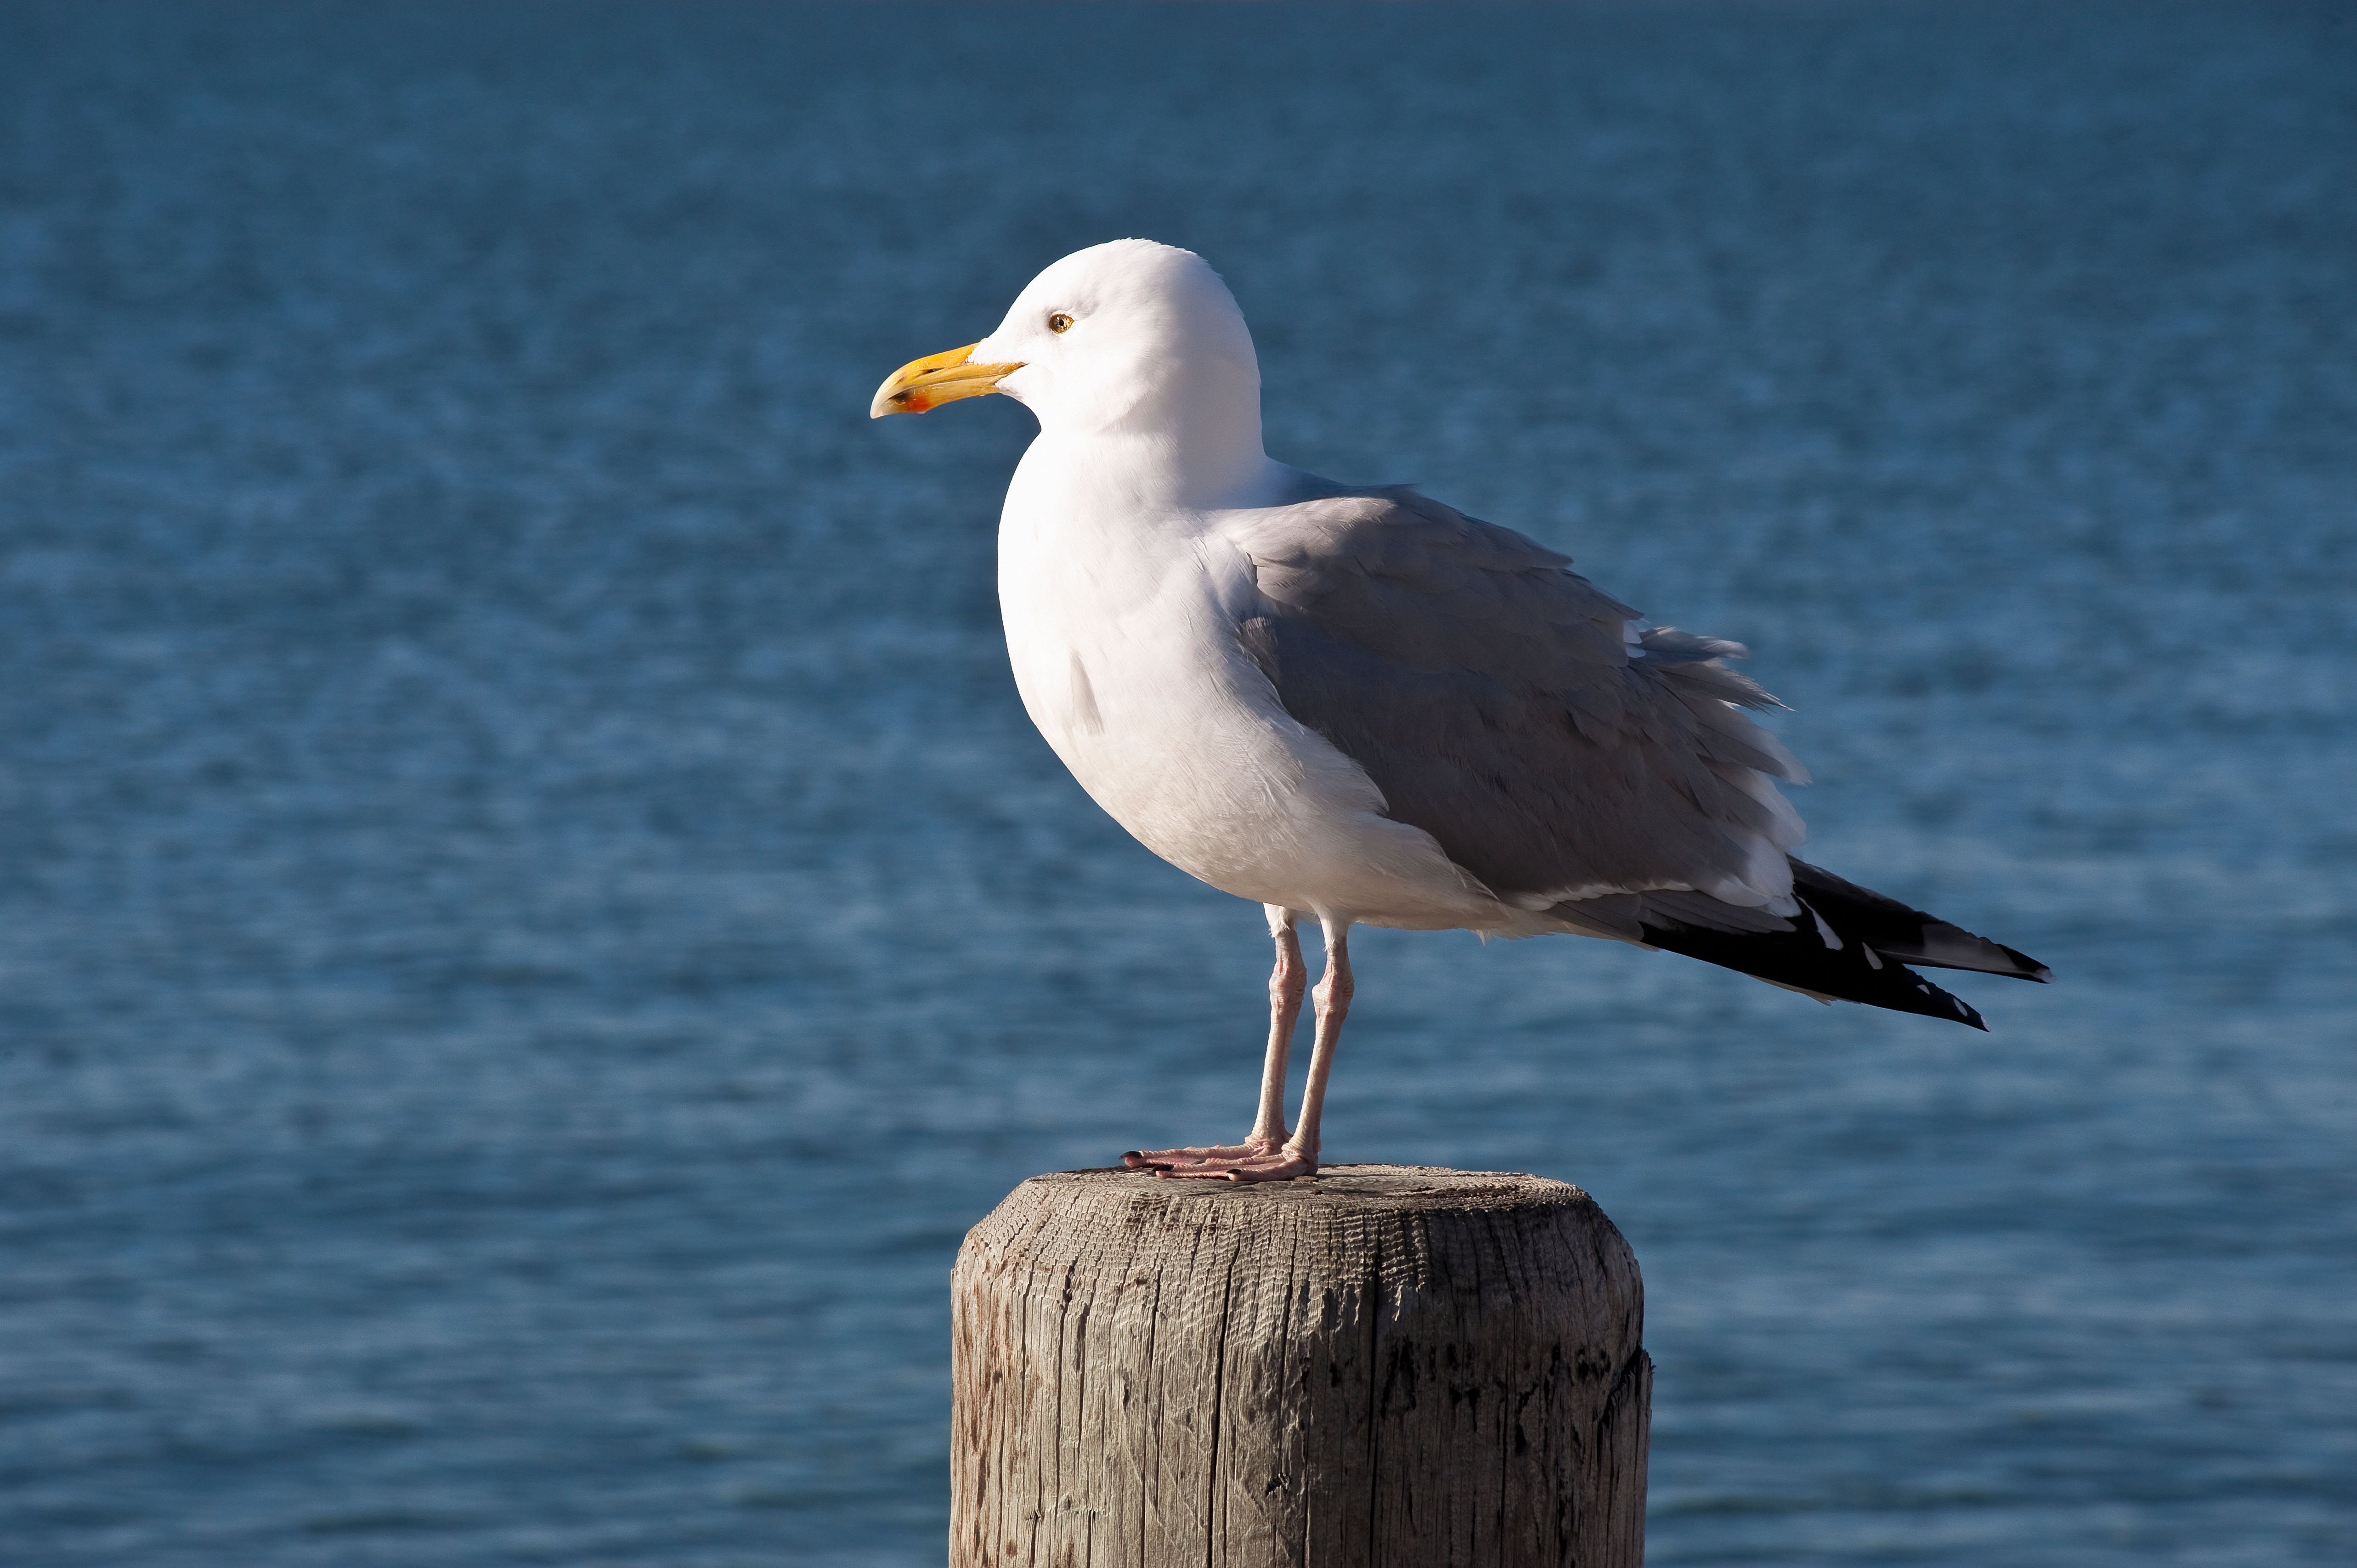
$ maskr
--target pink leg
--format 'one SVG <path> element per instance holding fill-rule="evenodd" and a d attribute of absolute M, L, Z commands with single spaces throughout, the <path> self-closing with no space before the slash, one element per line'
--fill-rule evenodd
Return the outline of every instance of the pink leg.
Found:
<path fill-rule="evenodd" d="M 1125 1157 L 1135 1165 L 1152 1165 L 1162 1176 L 1207 1176 L 1236 1181 L 1281 1180 L 1317 1174 L 1319 1120 L 1336 1044 L 1354 991 L 1347 950 L 1348 920 L 1321 920 L 1327 949 L 1327 968 L 1314 994 L 1317 1011 L 1313 1052 L 1298 1129 L 1286 1142 L 1272 1150 L 1254 1150 L 1249 1145 L 1214 1151 L 1174 1151 L 1170 1154 L 1210 1156 L 1197 1160 L 1179 1159 L 1165 1162 L 1153 1156 Z M 1264 1123 L 1269 1116 L 1265 1075 Z M 1282 1061 L 1273 1070 L 1281 1086 Z M 1258 1142 L 1262 1128 L 1256 1127 L 1254 1142 Z M 1281 1113 L 1273 1123 L 1281 1129 Z M 1273 998 L 1278 990 L 1273 979 Z"/>
<path fill-rule="evenodd" d="M 1152 1168 L 1166 1174 L 1217 1176 L 1243 1162 L 1266 1160 L 1279 1152 L 1287 1135 L 1283 1109 L 1289 1046 L 1307 986 L 1307 976 L 1293 911 L 1274 905 L 1265 907 L 1276 959 L 1270 981 L 1271 1019 L 1257 1117 L 1248 1137 L 1239 1144 L 1125 1153 L 1124 1163 L 1134 1169 Z"/>

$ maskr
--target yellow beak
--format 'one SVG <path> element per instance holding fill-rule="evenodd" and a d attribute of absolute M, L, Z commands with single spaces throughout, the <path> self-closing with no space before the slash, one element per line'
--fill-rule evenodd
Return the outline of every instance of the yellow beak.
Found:
<path fill-rule="evenodd" d="M 909 362 L 883 381 L 871 403 L 871 419 L 899 413 L 922 413 L 952 401 L 997 392 L 999 380 L 1023 367 L 1021 363 L 968 363 L 974 344 Z"/>

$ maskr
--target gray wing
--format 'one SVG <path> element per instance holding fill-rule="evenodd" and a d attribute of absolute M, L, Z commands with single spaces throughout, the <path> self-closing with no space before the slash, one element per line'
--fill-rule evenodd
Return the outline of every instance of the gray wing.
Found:
<path fill-rule="evenodd" d="M 1773 697 L 1722 662 L 1741 647 L 1660 628 L 1629 639 L 1637 613 L 1567 570 L 1568 558 L 1405 489 L 1353 491 L 1242 515 L 1230 535 L 1246 553 L 1259 597 L 1238 634 L 1287 712 L 1359 763 L 1384 795 L 1392 817 L 1428 832 L 1450 857 L 1510 902 L 1636 939 L 1641 917 L 1657 911 L 1727 930 L 1791 929 L 1759 905 L 1790 887 L 1784 851 L 1801 839 L 1800 822 L 1762 775 L 1805 777 L 1787 751 L 1737 709 L 1775 705 Z M 1617 897 L 1666 886 L 1738 891 L 1738 908 L 1695 892 Z"/>

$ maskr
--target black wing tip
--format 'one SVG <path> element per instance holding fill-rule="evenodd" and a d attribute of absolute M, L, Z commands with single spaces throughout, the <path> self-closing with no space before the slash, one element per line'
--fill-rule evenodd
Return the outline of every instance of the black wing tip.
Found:
<path fill-rule="evenodd" d="M 2051 969 L 2021 951 L 1983 937 L 1790 855 L 1796 893 L 1845 938 L 1855 937 L 1907 963 L 2045 983 L 2052 980 Z"/>
<path fill-rule="evenodd" d="M 1987 1032 L 1988 1026 L 1977 1009 L 1888 956 L 1867 959 L 1862 942 L 1846 941 L 1838 947 L 1828 945 L 1817 932 L 1796 928 L 1783 931 L 1736 933 L 1703 929 L 1674 921 L 1644 921 L 1640 928 L 1645 943 L 1808 994 L 1957 1023 Z"/>
<path fill-rule="evenodd" d="M 1877 996 L 1866 996 L 1843 999 L 1962 1024 L 1986 1033 L 1990 1031 L 1983 1015 L 1971 1004 L 1901 965 L 1897 967 L 1898 973 L 1912 983 L 1921 1003 L 1911 1005 Z"/>
<path fill-rule="evenodd" d="M 1943 921 L 1927 919 L 1927 931 L 1935 928 L 1946 941 L 1967 943 L 1979 950 L 1974 955 L 1982 961 L 1972 961 L 1948 951 L 1936 958 L 1921 953 L 1902 953 L 1907 962 L 1963 972 L 1973 972 L 2040 983 L 2051 983 L 2051 968 L 2023 952 Z"/>
<path fill-rule="evenodd" d="M 1780 930 L 1740 931 L 1687 922 L 1670 908 L 1649 911 L 1640 926 L 1644 942 L 1813 995 L 1943 1019 L 1987 1032 L 1989 1026 L 1979 1012 L 1909 966 L 1984 973 L 2041 983 L 2051 981 L 2051 970 L 2033 958 L 1793 858 L 1793 890 L 1802 910 Z"/>
<path fill-rule="evenodd" d="M 2040 983 L 2050 983 L 2054 974 L 2050 967 L 2016 950 L 1998 944 L 1992 944 L 2020 967 L 2017 971 L 2009 972 L 2006 977 Z"/>

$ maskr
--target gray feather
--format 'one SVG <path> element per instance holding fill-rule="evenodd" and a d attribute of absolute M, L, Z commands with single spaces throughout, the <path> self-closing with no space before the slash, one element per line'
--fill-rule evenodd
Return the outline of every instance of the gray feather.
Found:
<path fill-rule="evenodd" d="M 1802 778 L 1789 753 L 1736 708 L 1773 705 L 1775 699 L 1724 664 L 1741 646 L 1659 628 L 1631 647 L 1624 631 L 1638 614 L 1568 570 L 1567 557 L 1405 489 L 1346 492 L 1247 514 L 1231 534 L 1245 551 L 1261 597 L 1238 636 L 1289 714 L 1360 763 L 1384 795 L 1391 816 L 1431 832 L 1449 856 L 1505 897 L 1580 889 L 1649 890 L 1668 882 L 1706 886 L 1744 872 L 1751 841 L 1781 832 L 1777 812 L 1755 796 L 1756 774 Z M 1564 919 L 1631 937 L 1643 908 L 1593 897 L 1554 906 Z M 1676 918 L 1722 929 L 1727 918 L 1775 919 L 1692 897 Z"/>

